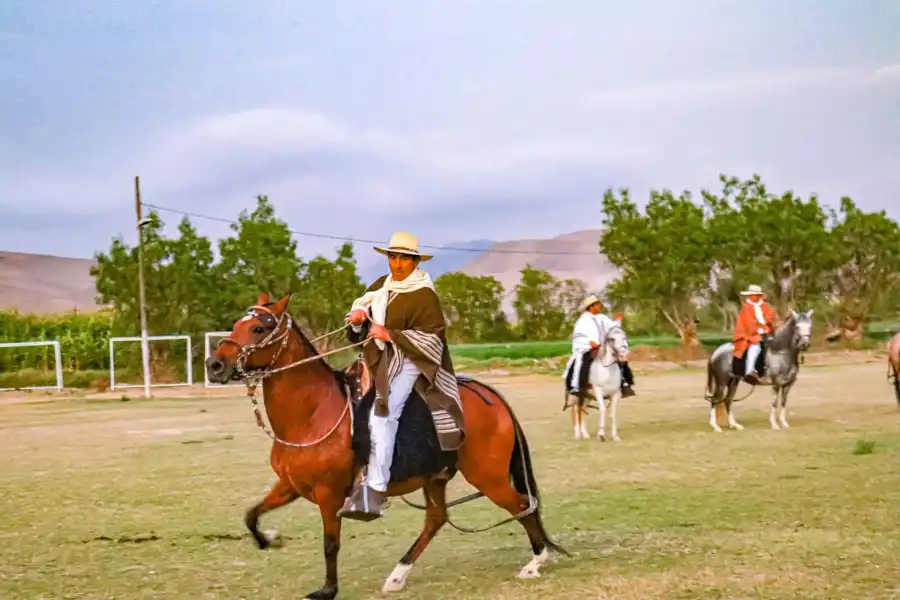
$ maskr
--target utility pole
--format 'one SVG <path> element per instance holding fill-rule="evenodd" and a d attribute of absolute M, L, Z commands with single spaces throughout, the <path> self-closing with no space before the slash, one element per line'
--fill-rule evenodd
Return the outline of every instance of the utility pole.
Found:
<path fill-rule="evenodd" d="M 151 398 L 150 380 L 151 382 L 150 363 L 145 298 L 143 253 L 143 227 L 145 223 L 142 217 L 142 206 L 140 196 L 140 187 L 139 176 L 135 176 L 135 204 L 137 223 L 138 245 L 139 275 L 139 296 L 141 339 L 141 348 L 144 384 L 144 398 Z"/>

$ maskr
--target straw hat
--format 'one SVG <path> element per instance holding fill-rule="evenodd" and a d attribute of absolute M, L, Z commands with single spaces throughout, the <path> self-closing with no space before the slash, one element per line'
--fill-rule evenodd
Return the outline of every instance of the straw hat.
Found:
<path fill-rule="evenodd" d="M 403 254 L 417 257 L 423 262 L 431 259 L 433 256 L 419 253 L 419 243 L 417 237 L 407 232 L 396 232 L 392 235 L 387 248 L 381 247 L 374 247 L 375 250 L 383 254 L 387 255 L 391 253 Z"/>
<path fill-rule="evenodd" d="M 593 294 L 584 299 L 581 306 L 582 310 L 586 310 L 592 305 L 596 303 L 602 303 L 601 299 Z"/>
<path fill-rule="evenodd" d="M 740 292 L 741 296 L 747 296 L 758 295 L 766 297 L 767 295 L 762 289 L 759 285 L 754 284 L 749 286 L 746 290 Z"/>

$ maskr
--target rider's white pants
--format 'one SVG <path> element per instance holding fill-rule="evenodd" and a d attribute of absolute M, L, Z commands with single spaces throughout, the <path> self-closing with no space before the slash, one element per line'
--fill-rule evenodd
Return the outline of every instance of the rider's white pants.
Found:
<path fill-rule="evenodd" d="M 745 376 L 756 370 L 756 363 L 761 351 L 761 345 L 759 344 L 749 345 L 746 355 L 745 368 Z"/>
<path fill-rule="evenodd" d="M 419 370 L 409 358 L 405 358 L 401 370 L 389 384 L 388 416 L 384 417 L 375 416 L 374 403 L 370 417 L 370 428 L 372 448 L 369 459 L 367 474 L 367 485 L 377 491 L 386 492 L 389 481 L 395 442 L 399 419 L 417 378 L 420 374 Z"/>

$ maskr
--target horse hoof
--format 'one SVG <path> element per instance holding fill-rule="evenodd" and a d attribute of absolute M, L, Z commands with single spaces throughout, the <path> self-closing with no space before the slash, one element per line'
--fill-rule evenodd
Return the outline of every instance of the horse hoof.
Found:
<path fill-rule="evenodd" d="M 712 428 L 714 432 L 718 433 L 722 433 L 724 431 L 718 425 L 714 425 Z"/>
<path fill-rule="evenodd" d="M 605 442 L 606 441 L 606 437 L 605 434 L 601 433 L 598 433 L 597 437 L 599 441 Z"/>
<path fill-rule="evenodd" d="M 337 595 L 337 588 L 334 589 L 327 587 L 316 591 L 306 596 L 304 600 L 333 600 Z"/>
<path fill-rule="evenodd" d="M 413 566 L 411 565 L 398 564 L 393 571 L 385 581 L 382 590 L 385 593 L 390 593 L 402 591 L 406 585 L 407 578 Z"/>
<path fill-rule="evenodd" d="M 549 556 L 547 549 L 546 548 L 538 555 L 534 555 L 531 561 L 522 568 L 518 574 L 518 578 L 523 579 L 533 579 L 541 576 L 539 570 L 541 566 L 545 563 Z"/>
<path fill-rule="evenodd" d="M 266 542 L 265 548 L 279 548 L 283 547 L 284 543 L 279 531 L 274 529 L 270 529 L 262 532 Z"/>
<path fill-rule="evenodd" d="M 618 435 L 614 435 L 616 436 L 613 436 L 613 441 L 616 442 L 620 442 L 621 440 L 621 439 Z"/>

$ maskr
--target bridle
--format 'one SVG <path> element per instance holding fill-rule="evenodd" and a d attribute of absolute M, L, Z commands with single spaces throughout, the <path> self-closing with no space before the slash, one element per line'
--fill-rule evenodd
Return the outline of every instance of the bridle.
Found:
<path fill-rule="evenodd" d="M 303 358 L 297 361 L 277 367 L 273 366 L 286 348 L 293 325 L 293 318 L 285 311 L 279 317 L 265 306 L 256 305 L 250 308 L 241 320 L 248 320 L 256 316 L 264 326 L 273 326 L 271 331 L 260 343 L 241 345 L 229 336 L 218 341 L 217 347 L 229 343 L 238 347 L 238 355 L 235 361 L 235 370 L 240 379 L 244 381 L 258 426 L 274 441 L 292 447 L 309 447 L 319 444 L 330 436 L 344 420 L 345 415 L 349 412 L 351 420 L 351 431 L 353 426 L 352 395 L 348 392 L 346 396 L 347 401 L 343 411 L 333 426 L 323 435 L 311 442 L 291 442 L 280 438 L 265 424 L 256 396 L 256 389 L 261 381 L 271 376 L 299 366 L 323 359 L 327 356 L 341 352 L 351 348 L 358 347 L 370 342 L 371 338 L 326 352 Z M 246 361 L 253 353 L 276 345 L 278 346 L 268 364 L 263 367 L 247 369 Z M 346 324 L 340 328 L 318 337 L 310 342 L 315 342 L 339 333 L 348 327 Z"/>
<path fill-rule="evenodd" d="M 244 380 L 255 379 L 261 380 L 294 365 L 289 365 L 285 368 L 274 368 L 275 363 L 281 355 L 286 347 L 293 324 L 291 316 L 285 312 L 278 316 L 265 306 L 254 306 L 248 310 L 242 320 L 248 320 L 254 317 L 258 318 L 263 325 L 273 326 L 271 332 L 261 341 L 255 344 L 241 345 L 229 336 L 220 340 L 216 347 L 229 343 L 238 347 L 238 354 L 235 364 L 235 369 L 239 377 Z M 270 347 L 280 343 L 267 366 L 248 370 L 245 363 L 253 353 Z"/>

